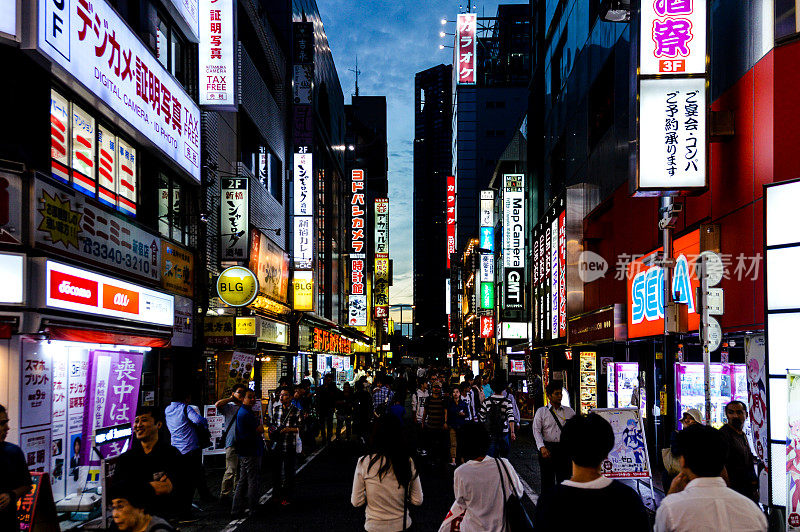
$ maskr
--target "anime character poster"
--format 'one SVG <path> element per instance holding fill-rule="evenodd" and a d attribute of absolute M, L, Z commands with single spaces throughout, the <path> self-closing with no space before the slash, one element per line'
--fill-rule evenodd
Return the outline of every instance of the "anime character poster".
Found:
<path fill-rule="evenodd" d="M 789 371 L 787 377 L 788 381 L 787 404 L 788 421 L 786 467 L 787 485 L 787 495 L 786 499 L 787 531 L 795 531 L 800 530 L 800 373 Z"/>
<path fill-rule="evenodd" d="M 639 408 L 628 408 L 596 409 L 591 411 L 601 416 L 611 424 L 615 437 L 615 443 L 608 457 L 601 466 L 603 475 L 609 478 L 650 478 L 651 474 L 644 433 L 641 422 Z"/>
<path fill-rule="evenodd" d="M 767 419 L 766 390 L 765 339 L 763 335 L 745 336 L 746 371 L 748 394 L 748 409 L 754 454 L 759 461 L 758 468 L 758 473 L 761 504 L 768 504 L 769 492 L 769 467 Z"/>

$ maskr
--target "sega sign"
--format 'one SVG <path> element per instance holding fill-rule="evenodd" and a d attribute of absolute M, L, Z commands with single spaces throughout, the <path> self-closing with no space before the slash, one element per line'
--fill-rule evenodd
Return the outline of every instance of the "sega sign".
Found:
<path fill-rule="evenodd" d="M 628 316 L 628 337 L 634 338 L 664 334 L 664 301 L 663 294 L 664 272 L 661 267 L 647 264 L 663 249 L 660 248 L 642 257 L 632 261 L 628 266 L 627 296 Z M 672 283 L 673 297 L 675 301 L 687 305 L 689 331 L 699 330 L 700 317 L 697 312 L 697 305 L 695 299 L 696 290 L 700 284 L 694 264 L 700 252 L 700 232 L 696 231 L 674 241 L 673 257 L 675 261 Z"/>

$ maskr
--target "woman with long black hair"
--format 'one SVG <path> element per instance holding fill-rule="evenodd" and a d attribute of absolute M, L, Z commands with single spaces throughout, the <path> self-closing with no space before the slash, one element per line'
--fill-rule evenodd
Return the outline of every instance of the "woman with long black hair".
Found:
<path fill-rule="evenodd" d="M 421 483 L 402 430 L 402 422 L 394 415 L 383 415 L 374 425 L 370 441 L 370 452 L 359 459 L 356 468 L 351 499 L 353 506 L 358 507 L 366 504 L 366 520 L 364 529 L 369 532 L 397 532 L 411 529 L 411 520 L 408 511 L 409 503 L 418 506 L 422 504 L 423 498 Z"/>

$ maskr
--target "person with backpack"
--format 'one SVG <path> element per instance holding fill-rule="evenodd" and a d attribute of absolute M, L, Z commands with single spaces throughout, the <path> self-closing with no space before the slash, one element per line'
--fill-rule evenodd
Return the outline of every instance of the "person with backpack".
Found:
<path fill-rule="evenodd" d="M 479 421 L 484 424 L 489 434 L 490 442 L 488 453 L 490 457 L 507 457 L 510 449 L 510 441 L 516 440 L 515 427 L 515 421 L 512 403 L 504 393 L 506 386 L 506 379 L 501 375 L 497 375 L 491 385 L 493 393 L 485 399 L 478 414 Z"/>
<path fill-rule="evenodd" d="M 423 496 L 421 482 L 403 435 L 402 423 L 393 415 L 385 415 L 376 421 L 370 439 L 370 452 L 359 459 L 356 466 L 351 497 L 352 506 L 358 507 L 366 505 L 366 518 L 364 527 L 365 531 L 407 531 L 412 524 L 408 508 L 410 504 L 417 506 L 423 503 Z"/>
<path fill-rule="evenodd" d="M 380 417 L 386 413 L 391 405 L 394 393 L 388 384 L 388 378 L 380 373 L 375 379 L 375 385 L 373 393 L 373 409 L 375 417 Z"/>
<path fill-rule="evenodd" d="M 182 388 L 177 390 L 173 400 L 165 409 L 166 424 L 171 436 L 171 443 L 181 454 L 182 470 L 187 480 L 183 484 L 183 488 L 178 494 L 180 509 L 184 516 L 184 522 L 197 520 L 191 515 L 192 503 L 195 491 L 199 491 L 201 499 L 205 501 L 211 501 L 215 499 L 210 493 L 206 484 L 205 474 L 202 462 L 202 449 L 208 445 L 201 445 L 201 436 L 209 437 L 208 421 L 189 405 L 191 401 L 191 386 L 187 383 Z"/>
<path fill-rule="evenodd" d="M 232 429 L 235 423 L 237 413 L 242 406 L 247 388 L 241 383 L 237 383 L 233 388 L 231 395 L 216 402 L 215 405 L 218 414 L 224 416 L 224 426 L 222 438 L 225 446 L 226 467 L 221 486 L 220 493 L 220 499 L 231 499 L 233 495 L 233 491 L 237 483 L 238 463 L 238 456 L 233 446 L 234 433 Z"/>
<path fill-rule="evenodd" d="M 234 435 L 232 443 L 235 448 L 238 459 L 240 469 L 232 504 L 232 514 L 235 518 L 243 515 L 245 500 L 247 504 L 247 509 L 251 512 L 255 510 L 259 499 L 259 484 L 261 461 L 264 451 L 264 443 L 263 438 L 264 428 L 257 415 L 253 410 L 253 406 L 256 402 L 255 392 L 247 388 L 242 404 L 236 414 L 233 431 Z"/>
<path fill-rule="evenodd" d="M 573 409 L 561 404 L 562 398 L 562 382 L 553 380 L 549 382 L 545 390 L 550 404 L 539 408 L 534 415 L 533 428 L 534 437 L 539 454 L 542 493 L 571 476 L 571 464 L 569 456 L 565 453 L 560 442 L 562 430 L 566 421 L 576 415 Z"/>

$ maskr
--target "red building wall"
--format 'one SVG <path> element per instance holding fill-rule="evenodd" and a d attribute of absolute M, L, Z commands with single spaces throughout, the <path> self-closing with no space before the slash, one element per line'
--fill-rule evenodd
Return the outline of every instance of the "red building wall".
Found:
<path fill-rule="evenodd" d="M 762 328 L 764 311 L 763 271 L 763 184 L 800 177 L 800 68 L 800 43 L 793 43 L 773 49 L 712 105 L 714 111 L 733 111 L 735 123 L 735 136 L 711 145 L 711 189 L 700 196 L 684 198 L 684 210 L 677 224 L 676 237 L 705 222 L 720 225 L 721 254 L 729 261 L 730 278 L 722 280 L 721 287 L 725 290 L 726 308 L 720 324 L 728 331 Z M 630 197 L 627 184 L 622 186 L 591 213 L 584 222 L 586 248 L 599 254 L 609 262 L 609 270 L 605 277 L 585 286 L 585 307 L 587 311 L 627 300 L 625 279 L 618 274 L 617 261 L 627 254 L 643 254 L 659 247 L 658 199 Z M 745 270 L 755 266 L 755 279 L 753 271 L 742 271 L 741 280 L 736 269 L 740 256 L 744 258 Z"/>

